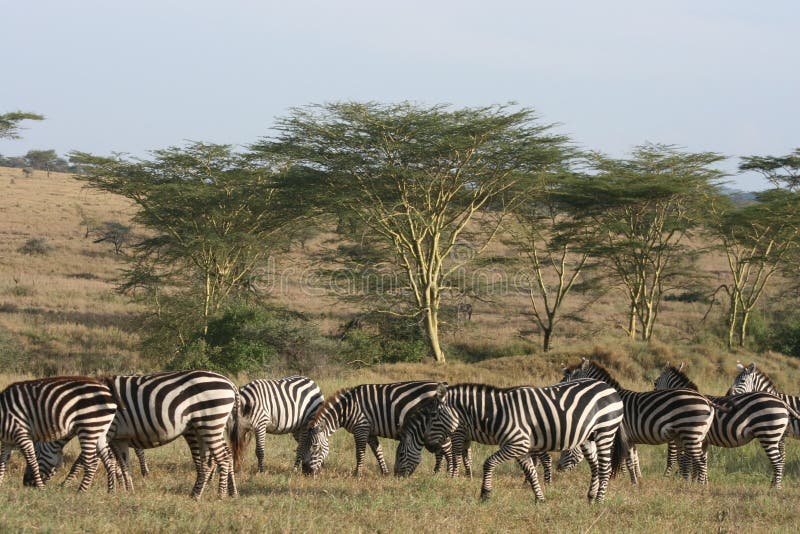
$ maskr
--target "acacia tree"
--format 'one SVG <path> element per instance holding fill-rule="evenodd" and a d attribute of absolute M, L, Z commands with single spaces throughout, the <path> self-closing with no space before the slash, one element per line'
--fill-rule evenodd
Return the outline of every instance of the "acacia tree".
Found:
<path fill-rule="evenodd" d="M 575 176 L 569 169 L 562 168 L 538 173 L 529 194 L 520 196 L 511 211 L 512 215 L 508 228 L 512 240 L 508 243 L 520 253 L 526 267 L 525 288 L 529 296 L 535 321 L 542 333 L 543 351 L 548 352 L 551 347 L 553 333 L 561 317 L 564 303 L 589 264 L 590 251 L 586 244 L 595 241 L 596 228 L 593 221 L 579 210 L 574 209 L 562 198 Z"/>
<path fill-rule="evenodd" d="M 502 203 L 496 201 L 510 191 L 520 175 L 535 172 L 545 164 L 560 158 L 565 138 L 549 133 L 549 127 L 537 124 L 532 110 L 500 106 L 454 109 L 441 105 L 426 107 L 409 103 L 389 104 L 347 102 L 310 106 L 294 110 L 277 124 L 280 134 L 253 147 L 257 151 L 282 153 L 295 165 L 323 174 L 328 193 L 339 211 L 354 217 L 390 250 L 393 262 L 401 268 L 407 287 L 409 301 L 419 318 L 435 361 L 445 362 L 445 355 L 439 339 L 439 310 L 443 291 L 461 264 L 453 255 L 463 234 L 478 212 L 495 201 L 495 209 L 502 209 Z M 497 224 L 470 229 L 472 244 L 480 251 L 496 234 Z"/>
<path fill-rule="evenodd" d="M 756 194 L 755 202 L 743 205 L 735 205 L 727 199 L 719 198 L 709 204 L 709 228 L 725 253 L 732 278 L 732 284 L 720 286 L 727 292 L 729 301 L 727 315 L 728 329 L 727 344 L 730 349 L 738 340 L 738 345 L 744 347 L 750 315 L 774 275 L 782 269 L 789 266 L 800 245 L 800 148 L 785 156 L 752 156 L 742 158 L 739 170 L 759 172 L 773 184 L 776 188 Z"/>
<path fill-rule="evenodd" d="M 143 227 L 147 236 L 133 246 L 132 268 L 126 272 L 122 288 L 146 288 L 158 313 L 161 309 L 161 287 L 175 288 L 182 302 L 192 302 L 203 332 L 207 332 L 209 319 L 231 295 L 240 290 L 267 255 L 283 230 L 306 210 L 307 205 L 286 186 L 293 182 L 288 173 L 276 172 L 262 162 L 234 152 L 229 145 L 196 143 L 154 151 L 150 160 L 100 157 L 84 153 L 73 153 L 72 158 L 83 170 L 76 178 L 95 188 L 124 196 L 139 207 L 133 220 Z M 180 340 L 184 339 L 181 330 L 192 326 L 170 316 Z"/>
<path fill-rule="evenodd" d="M 18 111 L 2 114 L 0 114 L 0 139 L 20 139 L 20 128 L 19 123 L 25 120 L 44 120 L 43 116 L 38 114 L 27 112 Z"/>
<path fill-rule="evenodd" d="M 569 195 L 569 202 L 586 212 L 599 232 L 597 242 L 587 244 L 587 250 L 603 261 L 626 294 L 628 301 L 628 335 L 634 340 L 641 322 L 640 338 L 644 341 L 650 340 L 657 320 L 662 297 L 671 284 L 684 275 L 685 261 L 691 256 L 683 238 L 697 223 L 703 208 L 702 200 L 710 194 L 722 173 L 710 166 L 724 158 L 716 153 L 685 153 L 670 145 L 646 144 L 635 148 L 630 159 L 614 159 L 599 155 L 593 157 L 596 173 L 579 182 Z"/>

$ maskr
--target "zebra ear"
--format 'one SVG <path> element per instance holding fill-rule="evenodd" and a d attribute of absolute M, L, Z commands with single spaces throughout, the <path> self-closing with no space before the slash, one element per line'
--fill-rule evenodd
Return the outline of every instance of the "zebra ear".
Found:
<path fill-rule="evenodd" d="M 590 362 L 590 361 L 584 358 L 581 360 L 583 360 L 581 364 L 581 369 L 583 369 L 584 370 L 589 368 Z"/>
<path fill-rule="evenodd" d="M 739 361 L 737 361 L 737 369 L 742 370 L 744 370 L 745 369 L 741 362 Z"/>
<path fill-rule="evenodd" d="M 681 362 L 680 366 L 678 367 L 678 371 L 682 371 L 685 365 L 685 362 Z"/>
<path fill-rule="evenodd" d="M 754 362 L 750 362 L 752 363 L 747 367 L 748 371 L 752 373 L 753 372 L 756 370 L 756 365 Z"/>
<path fill-rule="evenodd" d="M 437 400 L 442 401 L 444 398 L 447 392 L 447 386 L 448 386 L 447 382 L 440 382 L 437 387 L 436 394 L 436 396 Z"/>

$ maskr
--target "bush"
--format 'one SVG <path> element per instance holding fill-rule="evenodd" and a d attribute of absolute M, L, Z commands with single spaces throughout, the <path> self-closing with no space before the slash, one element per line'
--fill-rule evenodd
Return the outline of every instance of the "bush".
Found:
<path fill-rule="evenodd" d="M 285 310 L 238 303 L 231 306 L 210 320 L 206 335 L 199 330 L 192 335 L 191 341 L 182 347 L 168 364 L 169 368 L 202 368 L 230 373 L 248 372 L 258 374 L 274 368 L 303 372 L 320 364 L 328 352 L 324 341 L 310 322 L 300 314 Z"/>
<path fill-rule="evenodd" d="M 48 244 L 46 238 L 31 238 L 26 241 L 25 244 L 17 249 L 21 254 L 36 255 L 47 255 L 52 251 L 54 247 Z"/>
<path fill-rule="evenodd" d="M 341 337 L 342 343 L 340 358 L 345 362 L 362 362 L 368 364 L 406 362 L 420 362 L 430 354 L 428 343 L 424 338 L 417 323 L 413 319 L 389 315 L 375 312 L 358 318 L 349 323 Z"/>

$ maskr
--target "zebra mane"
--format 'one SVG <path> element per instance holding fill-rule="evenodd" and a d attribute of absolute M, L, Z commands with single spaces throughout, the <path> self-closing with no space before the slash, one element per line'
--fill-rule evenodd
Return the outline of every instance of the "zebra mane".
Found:
<path fill-rule="evenodd" d="M 590 375 L 593 371 L 597 379 L 606 383 L 617 390 L 626 389 L 621 386 L 617 380 L 613 378 L 605 368 L 599 364 L 593 361 L 584 359 L 580 363 L 566 367 L 566 372 L 568 373 L 587 368 L 583 366 L 587 366 L 590 373 Z"/>
<path fill-rule="evenodd" d="M 341 388 L 326 398 L 320 405 L 309 423 L 309 426 L 313 426 L 317 424 L 321 418 L 323 414 L 333 406 L 339 403 L 346 394 L 350 392 L 354 388 Z"/>
<path fill-rule="evenodd" d="M 699 391 L 698 386 L 680 369 L 674 366 L 675 365 L 668 364 L 665 370 L 670 371 L 679 376 L 681 380 L 685 384 L 685 388 L 694 390 Z"/>

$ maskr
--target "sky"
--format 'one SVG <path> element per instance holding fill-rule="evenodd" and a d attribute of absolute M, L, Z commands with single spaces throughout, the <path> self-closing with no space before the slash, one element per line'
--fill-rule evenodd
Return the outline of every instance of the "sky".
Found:
<path fill-rule="evenodd" d="M 31 149 L 80 150 L 102 155 L 120 152 L 146 157 L 149 151 L 183 144 L 189 140 L 246 146 L 270 134 L 274 121 L 295 106 L 345 100 L 392 102 L 409 100 L 424 105 L 447 103 L 457 107 L 515 103 L 535 110 L 543 123 L 553 123 L 579 146 L 624 158 L 634 146 L 647 142 L 673 144 L 691 151 L 715 151 L 730 157 L 721 167 L 733 174 L 742 155 L 785 155 L 800 145 L 800 31 L 800 2 L 793 0 L 761 2 L 730 0 L 486 1 L 272 0 L 140 0 L 125 2 L 78 0 L 0 0 L 3 24 L 0 33 L 0 113 L 19 110 L 45 114 L 45 122 L 26 122 L 22 140 L 0 140 L 0 155 L 22 155 Z M 760 191 L 769 185 L 756 175 L 731 176 L 733 187 Z"/>

